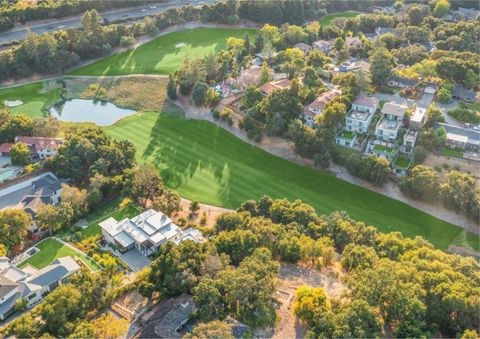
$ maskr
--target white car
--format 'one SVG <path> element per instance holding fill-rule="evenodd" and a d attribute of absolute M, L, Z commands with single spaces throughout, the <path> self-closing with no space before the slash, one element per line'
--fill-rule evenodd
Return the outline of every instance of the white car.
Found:
<path fill-rule="evenodd" d="M 146 12 L 148 10 L 144 9 L 141 9 L 141 12 Z"/>
<path fill-rule="evenodd" d="M 60 25 L 56 27 L 58 28 L 56 29 L 62 29 L 66 27 L 64 25 Z"/>
<path fill-rule="evenodd" d="M 151 6 L 150 9 L 156 9 L 158 7 L 156 6 Z"/>
<path fill-rule="evenodd" d="M 474 126 L 474 130 L 479 131 L 480 131 L 480 125 L 476 125 L 478 126 Z"/>

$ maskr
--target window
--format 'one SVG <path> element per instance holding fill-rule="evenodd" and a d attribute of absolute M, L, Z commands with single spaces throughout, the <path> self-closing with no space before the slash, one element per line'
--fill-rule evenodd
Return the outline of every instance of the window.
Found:
<path fill-rule="evenodd" d="M 29 300 L 30 300 L 36 297 L 37 295 L 38 294 L 34 293 L 30 295 L 26 298 Z"/>

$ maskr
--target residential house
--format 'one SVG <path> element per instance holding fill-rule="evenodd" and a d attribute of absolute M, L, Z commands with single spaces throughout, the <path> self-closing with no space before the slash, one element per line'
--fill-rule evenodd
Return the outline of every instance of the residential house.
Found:
<path fill-rule="evenodd" d="M 369 72 L 370 70 L 370 64 L 368 60 L 365 60 L 362 59 L 354 61 L 351 65 L 350 68 L 353 72 L 361 71 L 365 72 Z"/>
<path fill-rule="evenodd" d="M 389 142 L 393 142 L 396 140 L 399 130 L 402 125 L 403 118 L 406 112 L 407 108 L 406 104 L 397 104 L 393 102 L 386 102 L 381 111 L 382 117 L 376 126 L 375 135 L 377 139 Z"/>
<path fill-rule="evenodd" d="M 388 33 L 392 33 L 394 30 L 393 28 L 387 27 L 378 27 L 375 29 L 375 33 L 377 37 L 384 34 Z"/>
<path fill-rule="evenodd" d="M 345 45 L 347 49 L 357 49 L 362 48 L 363 44 L 361 40 L 357 37 L 352 37 L 349 36 L 345 37 Z"/>
<path fill-rule="evenodd" d="M 313 48 L 317 49 L 327 54 L 331 52 L 333 48 L 334 44 L 334 41 L 332 40 L 320 40 L 313 42 Z"/>
<path fill-rule="evenodd" d="M 290 88 L 291 82 L 289 79 L 283 79 L 279 80 L 275 80 L 264 84 L 259 88 L 262 93 L 264 96 L 268 96 L 270 94 L 275 90 L 283 89 L 287 89 Z"/>
<path fill-rule="evenodd" d="M 410 129 L 408 129 L 403 138 L 403 142 L 401 147 L 400 148 L 400 152 L 410 155 L 412 156 L 415 145 L 417 138 L 418 132 L 414 130 Z"/>
<path fill-rule="evenodd" d="M 477 97 L 477 93 L 475 91 L 467 89 L 465 86 L 461 85 L 456 85 L 452 90 L 452 95 L 453 99 L 460 100 L 466 102 L 473 102 L 471 103 L 478 101 Z"/>
<path fill-rule="evenodd" d="M 232 336 L 236 339 L 240 339 L 244 338 L 245 334 L 251 329 L 248 325 L 242 323 L 235 319 L 230 316 L 226 316 L 225 322 L 231 326 L 232 330 Z"/>
<path fill-rule="evenodd" d="M 410 123 L 409 127 L 413 130 L 418 131 L 422 128 L 426 120 L 426 108 L 416 106 L 415 110 L 412 115 L 410 119 Z"/>
<path fill-rule="evenodd" d="M 171 219 L 161 212 L 158 212 L 152 209 L 148 209 L 132 219 L 128 218 L 118 221 L 111 217 L 100 223 L 101 230 L 105 241 L 115 245 L 123 251 L 127 251 L 134 249 L 147 256 L 154 253 L 163 245 L 170 241 L 177 244 L 185 240 L 192 240 L 200 243 L 203 239 L 201 232 L 193 228 L 182 230 L 179 226 L 175 225 Z"/>
<path fill-rule="evenodd" d="M 32 157 L 41 159 L 45 159 L 56 154 L 58 147 L 63 144 L 63 139 L 59 138 L 30 137 L 24 136 L 20 136 L 15 138 L 15 143 L 24 143 L 29 147 Z M 3 156 L 8 156 L 10 152 L 10 149 L 13 144 L 8 143 L 0 145 L 0 154 Z"/>
<path fill-rule="evenodd" d="M 391 14 L 395 11 L 393 6 L 388 6 L 384 7 L 375 5 L 371 7 L 373 8 L 372 9 L 373 13 L 378 13 Z"/>
<path fill-rule="evenodd" d="M 480 132 L 476 131 L 476 130 L 464 128 L 444 123 L 436 123 L 434 127 L 435 129 L 442 128 L 446 129 L 447 137 L 446 143 L 452 147 L 457 147 L 478 152 L 480 149 Z"/>
<path fill-rule="evenodd" d="M 428 53 L 430 53 L 436 50 L 436 43 L 432 41 L 428 41 L 420 44 L 421 46 L 425 47 Z"/>
<path fill-rule="evenodd" d="M 378 108 L 379 101 L 376 97 L 372 96 L 367 96 L 362 93 L 352 102 L 352 107 L 346 117 L 346 122 L 345 126 L 346 130 L 359 133 L 367 133 L 371 122 L 375 113 Z"/>
<path fill-rule="evenodd" d="M 261 53 L 256 53 L 255 56 L 257 58 L 263 63 L 264 61 L 268 63 L 269 63 L 279 54 L 275 51 L 271 50 L 270 51 L 260 52 Z"/>
<path fill-rule="evenodd" d="M 469 20 L 475 20 L 478 16 L 480 12 L 474 8 L 467 8 L 459 7 L 457 11 L 456 10 L 457 15 L 458 15 L 464 19 Z"/>
<path fill-rule="evenodd" d="M 337 96 L 341 95 L 341 90 L 334 89 L 329 91 L 328 91 L 321 94 L 310 104 L 304 108 L 304 118 L 307 125 L 312 126 L 315 124 L 315 117 L 320 114 L 326 108 L 330 101 L 334 99 Z"/>
<path fill-rule="evenodd" d="M 410 88 L 414 88 L 418 81 L 414 79 L 407 78 L 405 77 L 395 76 L 387 80 L 387 86 L 391 87 Z"/>
<path fill-rule="evenodd" d="M 311 50 L 314 48 L 310 45 L 303 43 L 298 43 L 293 46 L 293 47 L 301 50 L 306 54 Z"/>
<path fill-rule="evenodd" d="M 169 298 L 156 305 L 152 311 L 143 316 L 142 320 L 144 324 L 135 338 L 181 338 L 184 336 L 181 332 L 182 327 L 189 321 L 192 314 L 196 309 L 196 305 L 191 296 L 187 294 L 181 294 L 183 295 Z"/>
<path fill-rule="evenodd" d="M 23 299 L 27 301 L 27 306 L 30 307 L 41 301 L 46 294 L 52 291 L 60 285 L 67 283 L 71 275 L 78 271 L 80 267 L 70 256 L 57 259 L 48 266 L 40 270 L 38 270 L 31 266 L 21 269 L 9 262 L 8 258 L 0 257 L 0 320 L 4 320 L 15 311 L 15 304 L 18 299 Z"/>

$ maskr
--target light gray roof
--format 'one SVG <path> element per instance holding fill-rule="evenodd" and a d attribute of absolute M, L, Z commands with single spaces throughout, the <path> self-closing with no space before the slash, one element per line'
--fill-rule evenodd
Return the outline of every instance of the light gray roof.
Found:
<path fill-rule="evenodd" d="M 402 105 L 392 102 L 388 102 L 386 103 L 385 103 L 381 111 L 382 114 L 395 115 L 393 116 L 403 117 L 407 109 L 407 105 Z"/>
<path fill-rule="evenodd" d="M 39 271 L 37 275 L 29 279 L 27 279 L 27 283 L 42 286 L 47 286 L 54 282 L 58 281 L 71 274 L 79 270 L 80 268 L 76 262 L 70 257 L 63 257 L 56 260 L 50 265 L 46 267 Z"/>
<path fill-rule="evenodd" d="M 18 287 L 18 284 L 5 277 L 4 275 L 0 275 L 0 298 L 4 297 Z"/>
<path fill-rule="evenodd" d="M 438 128 L 443 127 L 446 131 L 448 134 L 462 136 L 467 138 L 467 143 L 469 144 L 478 146 L 480 143 L 480 132 L 473 130 L 455 126 L 444 123 L 436 123 L 434 128 Z"/>

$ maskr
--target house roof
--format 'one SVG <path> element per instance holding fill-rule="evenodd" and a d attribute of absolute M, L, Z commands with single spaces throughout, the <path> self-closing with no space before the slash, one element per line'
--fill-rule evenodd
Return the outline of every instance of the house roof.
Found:
<path fill-rule="evenodd" d="M 2 143 L 4 144 L 0 144 L 0 153 L 9 153 L 10 149 L 13 144 L 9 143 Z"/>
<path fill-rule="evenodd" d="M 362 45 L 362 41 L 357 37 L 353 37 L 347 36 L 345 39 L 345 43 L 348 48 L 360 46 Z"/>
<path fill-rule="evenodd" d="M 421 107 L 419 107 L 417 106 L 410 120 L 412 122 L 422 123 L 424 119 L 426 113 L 426 109 Z"/>
<path fill-rule="evenodd" d="M 9 279 L 2 274 L 0 274 L 0 298 L 4 297 L 14 290 L 18 287 L 18 284 Z"/>
<path fill-rule="evenodd" d="M 140 331 L 138 337 L 143 338 L 180 338 L 183 336 L 177 331 L 189 318 L 195 309 L 196 305 L 191 296 L 187 294 L 183 294 L 177 297 L 173 297 L 166 300 L 155 306 L 156 310 L 148 316 L 145 322 L 145 326 Z"/>
<path fill-rule="evenodd" d="M 388 102 L 386 103 L 385 103 L 381 111 L 382 114 L 395 115 L 393 116 L 403 117 L 407 109 L 407 106 L 394 103 L 395 102 Z"/>
<path fill-rule="evenodd" d="M 305 52 L 306 51 L 308 51 L 312 49 L 313 47 L 310 45 L 309 45 L 301 42 L 296 44 L 292 47 L 297 48 Z"/>
<path fill-rule="evenodd" d="M 32 152 L 40 151 L 46 149 L 55 149 L 59 147 L 59 146 L 63 144 L 63 139 L 59 138 L 32 137 L 26 136 L 20 136 L 15 138 L 15 142 L 19 142 L 24 143 L 28 145 Z"/>
<path fill-rule="evenodd" d="M 334 42 L 332 41 L 334 40 L 318 40 L 313 43 L 313 45 L 314 47 L 319 49 L 326 48 L 332 48 Z"/>
<path fill-rule="evenodd" d="M 470 90 L 464 86 L 460 85 L 456 85 L 452 90 L 452 92 L 453 96 L 471 100 L 475 100 L 477 92 Z"/>
<path fill-rule="evenodd" d="M 232 334 L 234 338 L 239 339 L 243 338 L 245 334 L 249 329 L 250 327 L 229 316 L 225 319 L 225 322 L 231 326 L 231 328 Z"/>
<path fill-rule="evenodd" d="M 277 80 L 266 83 L 260 87 L 260 90 L 264 93 L 268 95 L 274 91 L 274 90 L 281 89 L 285 89 L 290 87 L 291 83 L 292 82 L 288 79 L 280 79 L 282 80 Z"/>
<path fill-rule="evenodd" d="M 400 83 L 406 86 L 413 87 L 417 84 L 418 81 L 414 79 L 407 78 L 405 77 L 395 76 L 391 78 L 390 77 L 389 81 L 393 81 L 399 83 Z"/>
<path fill-rule="evenodd" d="M 472 20 L 476 18 L 479 13 L 479 11 L 473 8 L 467 8 L 459 7 L 457 11 L 462 14 L 462 15 L 468 19 Z"/>
<path fill-rule="evenodd" d="M 328 91 L 321 94 L 310 104 L 306 107 L 311 110 L 318 109 L 323 110 L 328 104 L 334 98 L 339 95 L 341 95 L 341 91 L 336 89 L 335 89 Z"/>
<path fill-rule="evenodd" d="M 48 173 L 48 174 L 34 181 L 32 181 L 32 185 L 38 190 L 41 190 L 41 195 L 46 196 L 50 196 L 55 194 L 61 187 L 61 181 L 51 173 Z"/>
<path fill-rule="evenodd" d="M 480 132 L 473 130 L 455 126 L 449 124 L 443 123 L 436 123 L 434 127 L 436 128 L 440 128 L 442 127 L 446 130 L 447 134 L 447 139 L 450 135 L 450 139 L 460 140 L 460 138 L 454 137 L 454 135 L 463 136 L 463 137 L 467 137 L 467 139 L 466 143 L 477 146 L 480 145 Z M 465 138 L 461 138 L 462 141 Z"/>
<path fill-rule="evenodd" d="M 71 274 L 79 270 L 80 266 L 69 256 L 66 257 L 58 258 L 50 265 L 38 271 L 36 276 L 27 279 L 26 282 L 29 284 L 41 286 L 47 286 L 54 282 L 58 281 Z"/>
<path fill-rule="evenodd" d="M 352 105 L 357 105 L 374 108 L 375 110 L 378 106 L 379 100 L 374 96 L 366 96 L 366 95 L 362 93 L 361 92 L 353 102 Z"/>

